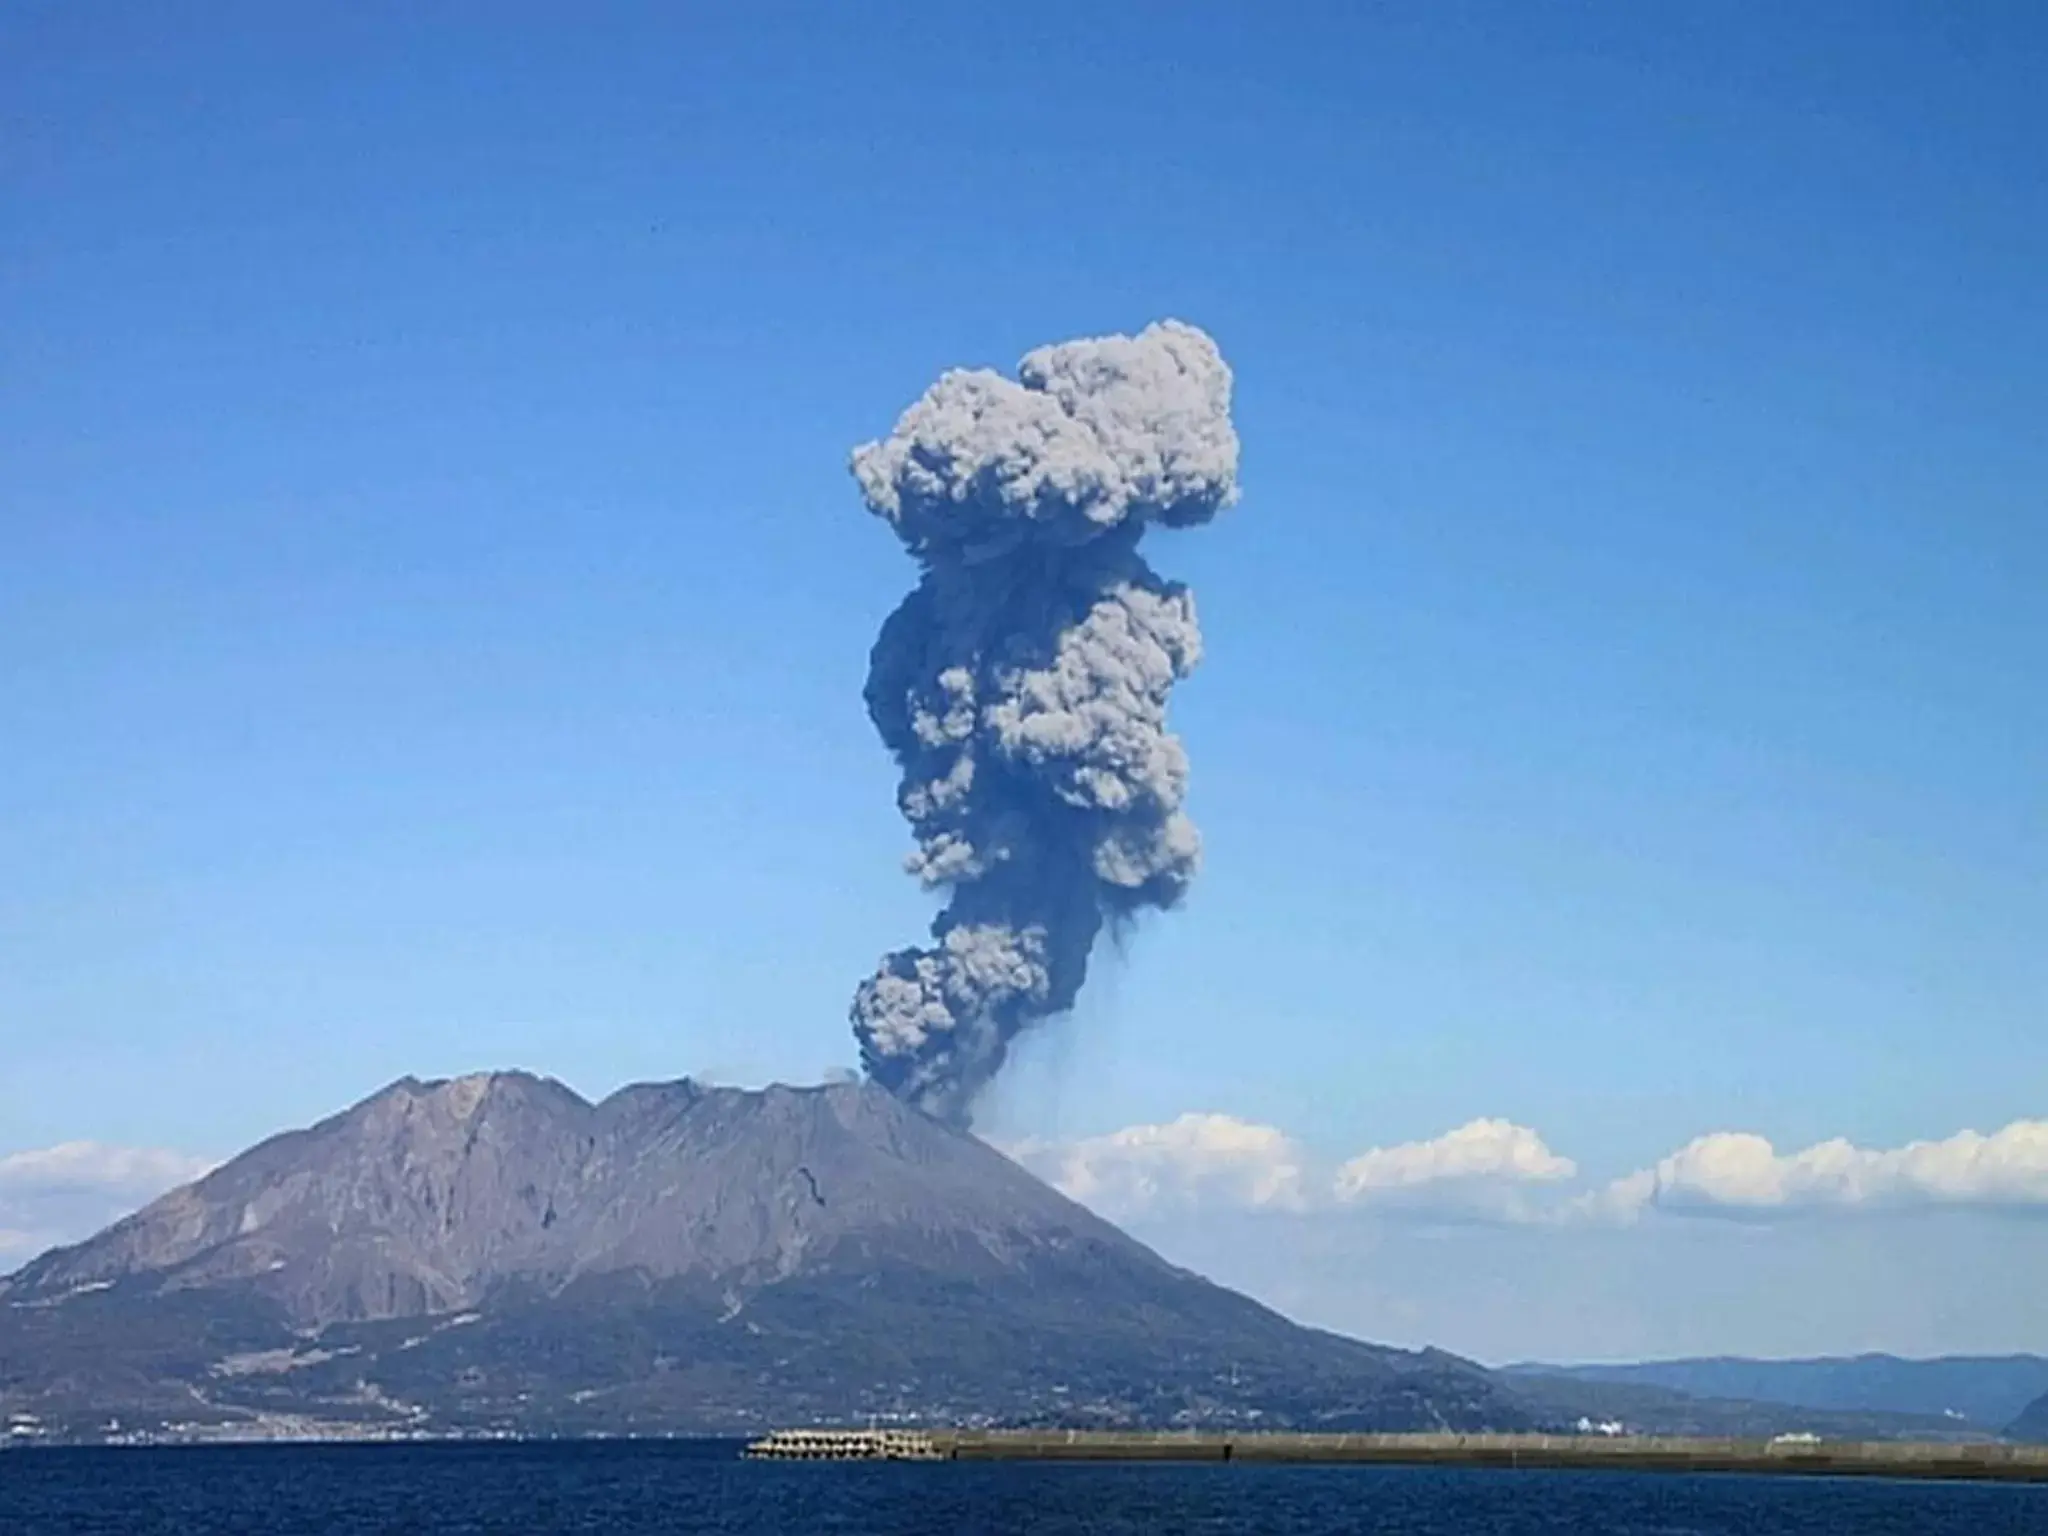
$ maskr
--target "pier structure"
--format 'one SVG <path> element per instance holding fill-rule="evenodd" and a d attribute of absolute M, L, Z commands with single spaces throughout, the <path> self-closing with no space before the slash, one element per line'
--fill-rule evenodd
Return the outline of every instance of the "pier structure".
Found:
<path fill-rule="evenodd" d="M 934 1436 L 940 1455 L 952 1460 L 1155 1460 L 1278 1463 L 1329 1463 L 1784 1474 L 2048 1482 L 2048 1445 L 1830 1440 L 1791 1435 L 1762 1440 L 1704 1437 L 1550 1434 L 1373 1433 L 1030 1431 L 954 1431 Z"/>
<path fill-rule="evenodd" d="M 1591 1434 L 1336 1433 L 1061 1430 L 812 1430 L 782 1430 L 748 1446 L 745 1455 L 769 1459 L 965 1461 L 1084 1461 L 1359 1464 L 1789 1474 L 2048 1483 L 2048 1445 L 1829 1440 L 1794 1434 L 1767 1440 Z"/>

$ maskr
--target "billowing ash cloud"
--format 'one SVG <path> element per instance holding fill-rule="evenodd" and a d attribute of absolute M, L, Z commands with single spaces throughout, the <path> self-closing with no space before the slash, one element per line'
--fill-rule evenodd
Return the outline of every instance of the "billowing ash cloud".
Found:
<path fill-rule="evenodd" d="M 1019 1031 L 1073 1006 L 1101 925 L 1178 902 L 1197 870 L 1200 838 L 1182 809 L 1188 762 L 1165 722 L 1168 693 L 1200 657 L 1192 594 L 1152 572 L 1136 548 L 1148 525 L 1197 526 L 1235 499 L 1238 442 L 1229 417 L 1231 374 L 1207 334 L 1171 320 L 1140 333 L 1052 345 L 1027 355 L 1014 382 L 986 370 L 948 372 L 903 414 L 891 436 L 856 450 L 851 463 L 869 509 L 889 523 L 923 569 L 920 583 L 881 628 L 864 696 L 876 727 L 903 769 L 898 801 L 917 838 L 907 869 L 949 899 L 933 925 L 931 946 L 892 952 L 856 995 L 851 1016 L 871 1076 L 932 1112 L 961 1123 Z"/>

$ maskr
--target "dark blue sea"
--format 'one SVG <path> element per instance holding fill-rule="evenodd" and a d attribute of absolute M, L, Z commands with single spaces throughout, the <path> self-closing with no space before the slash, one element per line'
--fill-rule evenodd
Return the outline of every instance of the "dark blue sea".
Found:
<path fill-rule="evenodd" d="M 742 1463 L 729 1443 L 616 1443 L 540 1445 L 291 1447 L 20 1451 L 0 1454 L 0 1536 L 345 1536 L 378 1533 L 634 1536 L 638 1533 L 715 1533 L 719 1536 L 975 1536 L 1156 1533 L 1263 1536 L 1358 1533 L 1392 1536 L 1947 1536 L 2048 1536 L 2048 1488 L 1734 1476 L 1384 1468 L 1130 1465 Z"/>

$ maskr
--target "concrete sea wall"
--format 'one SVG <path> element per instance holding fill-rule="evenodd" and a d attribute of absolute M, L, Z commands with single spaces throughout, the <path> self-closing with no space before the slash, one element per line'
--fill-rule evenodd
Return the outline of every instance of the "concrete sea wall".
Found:
<path fill-rule="evenodd" d="M 1771 1473 L 2048 1482 L 2048 1445 L 1769 1441 L 1702 1438 L 1535 1435 L 1212 1433 L 993 1430 L 938 1432 L 932 1437 L 941 1456 L 957 1460 L 1157 1461 L 1388 1464 Z"/>

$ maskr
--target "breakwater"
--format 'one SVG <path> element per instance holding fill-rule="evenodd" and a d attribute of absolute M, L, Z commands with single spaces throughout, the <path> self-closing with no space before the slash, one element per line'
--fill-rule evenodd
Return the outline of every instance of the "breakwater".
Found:
<path fill-rule="evenodd" d="M 1030 1460 L 1384 1464 L 1751 1473 L 2048 1482 L 2048 1445 L 1972 1444 L 1506 1434 L 1351 1434 L 988 1430 L 935 1432 L 931 1438 L 939 1457 L 952 1460 Z"/>

